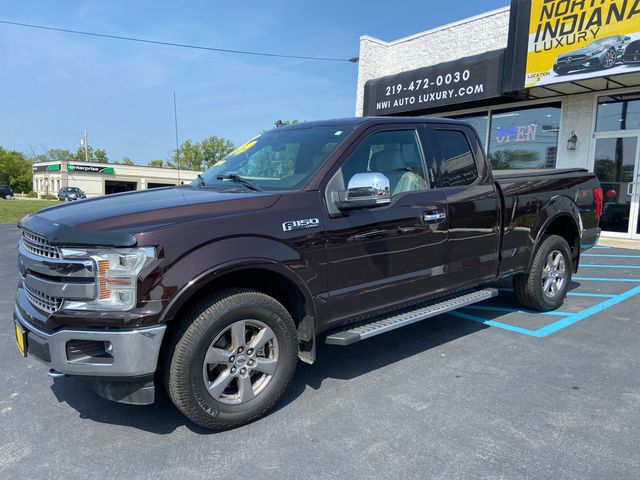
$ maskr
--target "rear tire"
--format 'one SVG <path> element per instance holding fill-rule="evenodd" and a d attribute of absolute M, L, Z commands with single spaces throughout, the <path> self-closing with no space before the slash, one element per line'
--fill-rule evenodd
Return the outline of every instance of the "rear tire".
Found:
<path fill-rule="evenodd" d="M 163 353 L 162 373 L 165 386 L 172 401 L 183 414 L 196 424 L 212 430 L 224 430 L 245 424 L 265 414 L 279 399 L 292 379 L 297 364 L 298 346 L 296 327 L 288 311 L 273 298 L 253 290 L 235 288 L 221 291 L 201 299 L 190 308 L 178 322 L 169 337 Z"/>
<path fill-rule="evenodd" d="M 567 242 L 563 237 L 552 235 L 544 238 L 539 248 L 535 254 L 531 269 L 528 274 L 519 274 L 513 277 L 514 290 L 519 303 L 524 307 L 535 310 L 546 311 L 557 309 L 563 304 L 571 279 L 573 269 L 571 251 Z"/>

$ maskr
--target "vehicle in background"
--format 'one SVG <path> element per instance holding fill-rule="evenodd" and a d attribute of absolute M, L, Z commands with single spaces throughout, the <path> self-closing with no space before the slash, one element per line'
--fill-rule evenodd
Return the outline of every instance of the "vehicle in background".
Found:
<path fill-rule="evenodd" d="M 268 131 L 234 150 L 187 186 L 122 193 L 49 208 L 22 219 L 18 266 L 20 276 L 14 312 L 16 341 L 22 355 L 32 355 L 48 365 L 52 376 L 70 375 L 82 380 L 107 399 L 134 404 L 154 403 L 156 378 L 161 378 L 175 406 L 196 424 L 213 429 L 233 428 L 262 416 L 282 395 L 291 380 L 298 360 L 315 363 L 318 342 L 345 346 L 498 295 L 494 281 L 512 277 L 516 296 L 524 307 L 548 312 L 562 305 L 582 252 L 597 243 L 603 196 L 595 174 L 582 169 L 560 169 L 492 171 L 475 130 L 466 122 L 420 117 L 367 117 L 290 125 Z"/>
<path fill-rule="evenodd" d="M 554 72 L 559 75 L 563 75 L 572 71 L 583 70 L 597 70 L 613 68 L 622 57 L 625 44 L 630 41 L 631 37 L 624 35 L 615 35 L 592 41 L 584 47 L 559 55 L 553 67 Z"/>
<path fill-rule="evenodd" d="M 8 185 L 0 185 L 0 198 L 3 199 L 9 200 L 14 198 L 14 193 Z"/>
<path fill-rule="evenodd" d="M 58 199 L 62 201 L 73 201 L 86 198 L 86 194 L 78 187 L 64 187 L 59 190 L 58 195 Z"/>
<path fill-rule="evenodd" d="M 640 40 L 635 40 L 628 45 L 625 50 L 622 59 L 623 63 L 628 64 L 635 64 L 640 63 Z"/>

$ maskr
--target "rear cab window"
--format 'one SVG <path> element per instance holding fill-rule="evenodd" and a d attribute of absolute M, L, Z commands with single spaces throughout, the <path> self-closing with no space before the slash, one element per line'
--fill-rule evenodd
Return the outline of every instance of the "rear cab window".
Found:
<path fill-rule="evenodd" d="M 461 130 L 449 128 L 437 128 L 432 131 L 437 143 L 439 152 L 438 158 L 438 162 L 440 166 L 441 182 L 441 186 L 445 187 L 450 186 L 462 186 L 475 184 L 478 178 L 478 170 L 475 158 L 468 140 L 466 134 Z"/>

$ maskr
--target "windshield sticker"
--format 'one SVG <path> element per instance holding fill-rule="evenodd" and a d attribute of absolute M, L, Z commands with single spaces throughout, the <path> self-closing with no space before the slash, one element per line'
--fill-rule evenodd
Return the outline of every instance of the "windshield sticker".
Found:
<path fill-rule="evenodd" d="M 234 156 L 238 155 L 248 150 L 252 147 L 257 143 L 257 139 L 248 142 L 234 150 L 230 155 Z"/>
<path fill-rule="evenodd" d="M 337 136 L 338 136 L 342 135 L 343 131 L 337 130 L 339 131 L 336 131 L 334 135 Z"/>

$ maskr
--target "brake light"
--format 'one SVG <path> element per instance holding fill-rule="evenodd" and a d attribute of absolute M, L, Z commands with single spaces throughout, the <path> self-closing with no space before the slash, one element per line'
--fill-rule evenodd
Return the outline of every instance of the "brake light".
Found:
<path fill-rule="evenodd" d="M 595 214 L 596 218 L 600 218 L 602 214 L 603 208 L 603 192 L 602 188 L 598 187 L 598 188 L 593 189 L 593 193 L 595 204 Z"/>

